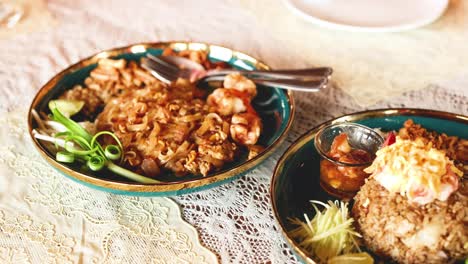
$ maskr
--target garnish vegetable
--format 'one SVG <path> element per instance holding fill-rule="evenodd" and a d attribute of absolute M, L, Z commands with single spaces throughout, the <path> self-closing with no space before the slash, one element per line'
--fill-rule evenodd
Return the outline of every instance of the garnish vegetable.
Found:
<path fill-rule="evenodd" d="M 57 148 L 62 148 L 56 154 L 56 160 L 60 162 L 67 163 L 81 162 L 86 164 L 89 169 L 95 171 L 99 171 L 105 167 L 109 170 L 119 175 L 138 182 L 146 184 L 157 184 L 162 182 L 138 174 L 117 165 L 113 162 L 122 159 L 123 147 L 119 140 L 112 132 L 106 131 L 102 131 L 94 135 L 92 135 L 78 123 L 67 117 L 56 107 L 49 105 L 52 113 L 51 118 L 57 127 L 62 126 L 62 131 L 54 134 L 54 138 L 46 135 L 35 133 L 35 137 L 39 139 L 53 142 Z M 101 146 L 97 139 L 105 135 L 110 136 L 116 141 L 117 145 L 107 145 L 105 148 Z M 67 108 L 66 104 L 62 104 L 64 106 Z"/>
<path fill-rule="evenodd" d="M 292 236 L 300 241 L 299 244 L 323 262 L 340 255 L 360 251 L 359 247 L 356 241 L 356 237 L 362 237 L 353 229 L 353 219 L 349 216 L 347 203 L 339 201 L 334 202 L 330 201 L 326 204 L 312 199 L 311 203 L 315 210 L 315 215 L 311 221 L 305 213 L 304 216 L 306 223 L 296 218 L 291 220 L 293 224 L 299 226 L 290 232 Z M 324 206 L 324 210 L 320 211 L 316 205 Z"/>

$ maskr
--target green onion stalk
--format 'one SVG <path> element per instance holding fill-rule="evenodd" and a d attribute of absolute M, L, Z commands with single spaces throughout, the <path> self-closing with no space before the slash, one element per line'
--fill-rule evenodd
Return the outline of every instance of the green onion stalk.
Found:
<path fill-rule="evenodd" d="M 105 168 L 114 173 L 140 183 L 149 184 L 160 184 L 161 182 L 157 180 L 149 178 L 133 172 L 114 163 L 114 162 L 123 160 L 123 147 L 120 141 L 115 134 L 109 131 L 102 131 L 92 135 L 85 129 L 77 123 L 60 112 L 56 106 L 50 109 L 52 113 L 51 118 L 55 121 L 60 123 L 66 127 L 67 131 L 56 133 L 55 138 L 64 138 L 63 150 L 56 152 L 56 160 L 63 163 L 73 163 L 77 161 L 85 163 L 88 168 L 93 171 L 99 171 Z M 98 143 L 98 138 L 105 135 L 107 135 L 113 138 L 117 144 L 112 144 L 108 145 L 104 148 Z M 74 147 L 75 144 L 80 147 L 79 149 Z M 56 141 L 56 147 L 59 147 Z M 68 144 L 71 142 L 74 144 Z"/>

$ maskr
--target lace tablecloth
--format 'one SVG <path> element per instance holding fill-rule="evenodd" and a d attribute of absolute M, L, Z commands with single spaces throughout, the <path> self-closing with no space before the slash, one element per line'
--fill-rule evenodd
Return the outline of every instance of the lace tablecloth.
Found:
<path fill-rule="evenodd" d="M 442 110 L 468 115 L 468 75 L 463 67 L 468 50 L 466 2 L 454 0 L 446 16 L 432 27 L 401 33 L 365 35 L 366 41 L 372 41 L 371 48 L 397 39 L 401 45 L 393 47 L 386 46 L 392 56 L 358 56 L 362 50 L 358 46 L 363 35 L 321 29 L 293 18 L 280 1 L 270 1 L 263 10 L 257 3 L 206 0 L 198 1 L 75 1 L 55 0 L 47 2 L 47 8 L 57 22 L 56 26 L 25 34 L 16 34 L 0 40 L 0 108 L 2 127 L 1 131 L 0 171 L 0 263 L 212 263 L 218 261 L 224 263 L 297 263 L 296 259 L 288 248 L 273 217 L 269 202 L 269 183 L 275 163 L 286 147 L 302 133 L 328 119 L 344 114 L 367 109 L 391 107 L 415 107 Z M 111 195 L 79 185 L 59 175 L 43 162 L 28 143 L 25 133 L 25 112 L 36 91 L 50 78 L 68 65 L 101 50 L 141 41 L 193 40 L 219 44 L 243 51 L 259 58 L 274 67 L 299 67 L 322 64 L 332 65 L 339 70 L 335 75 L 339 82 L 319 93 L 308 94 L 296 93 L 297 111 L 296 120 L 287 140 L 276 153 L 255 170 L 235 181 L 210 190 L 170 198 L 140 198 Z M 417 78 L 416 83 L 410 80 L 394 82 L 396 61 Z M 375 87 L 370 100 L 355 92 L 361 83 L 369 94 L 369 87 Z M 301 26 L 288 31 L 278 25 L 281 21 Z M 417 59 L 434 53 L 443 50 L 445 55 L 435 56 L 433 61 Z M 437 79 L 429 78 L 424 82 L 426 68 L 431 76 L 435 70 L 440 74 Z M 418 45 L 418 40 L 423 41 L 426 48 L 420 50 L 402 45 Z M 452 36 L 450 48 L 438 32 Z M 359 60 L 352 68 L 347 65 L 353 58 L 353 50 Z M 303 44 L 312 41 L 313 34 L 319 35 L 312 46 Z M 338 43 L 342 48 L 329 48 L 330 43 Z M 396 60 L 399 48 L 404 54 Z M 457 32 L 457 38 L 449 34 L 451 30 Z M 379 67 L 370 67 L 377 59 Z M 351 53 L 338 59 L 347 50 Z M 383 87 L 388 91 L 380 94 Z M 335 60 L 332 52 L 337 52 Z"/>
<path fill-rule="evenodd" d="M 0 263 L 192 263 L 212 263 L 217 260 L 215 254 L 200 245 L 196 230 L 181 219 L 179 207 L 169 198 L 145 198 L 112 195 L 81 186 L 74 182 L 67 180 L 44 161 L 36 152 L 28 135 L 25 120 L 27 114 L 20 112 L 13 112 L 1 117 L 0 121 L 3 125 L 0 129 L 1 144 L 0 149 Z"/>

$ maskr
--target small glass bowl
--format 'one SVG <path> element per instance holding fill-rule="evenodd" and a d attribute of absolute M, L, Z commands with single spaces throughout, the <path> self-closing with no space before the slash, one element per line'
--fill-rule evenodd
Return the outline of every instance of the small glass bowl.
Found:
<path fill-rule="evenodd" d="M 382 146 L 384 139 L 381 135 L 371 128 L 355 123 L 341 123 L 326 126 L 319 130 L 315 136 L 314 145 L 321 157 L 320 166 L 320 183 L 323 189 L 335 196 L 342 198 L 352 198 L 364 183 L 365 179 L 370 175 L 362 171 L 371 164 L 378 149 Z M 358 149 L 366 151 L 371 156 L 371 160 L 367 162 L 355 163 L 349 163 L 336 160 L 328 154 L 335 138 L 342 133 L 346 133 L 348 137 L 348 142 L 352 149 Z"/>

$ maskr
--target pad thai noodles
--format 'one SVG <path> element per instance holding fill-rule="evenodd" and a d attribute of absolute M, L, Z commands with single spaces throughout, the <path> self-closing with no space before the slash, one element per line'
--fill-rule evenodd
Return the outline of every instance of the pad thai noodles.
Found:
<path fill-rule="evenodd" d="M 58 99 L 68 101 L 85 102 L 79 114 L 87 122 L 82 123 L 91 134 L 110 130 L 120 141 L 123 149 L 121 165 L 136 173 L 150 177 L 155 177 L 168 170 L 179 176 L 192 174 L 205 176 L 210 173 L 221 169 L 226 163 L 233 162 L 240 154 L 242 149 L 247 150 L 250 159 L 263 150 L 257 143 L 262 129 L 262 120 L 251 105 L 251 101 L 257 94 L 255 83 L 240 74 L 231 74 L 226 76 L 223 85 L 208 95 L 188 80 L 180 79 L 168 85 L 158 80 L 136 62 L 123 59 L 101 59 L 85 80 L 83 85 L 77 85 L 64 92 Z M 210 63 L 205 53 L 192 51 L 178 54 L 194 60 L 208 68 L 225 67 L 222 63 Z M 115 142 L 113 137 L 104 134 L 99 140 L 104 147 Z M 163 54 L 173 55 L 172 50 L 165 50 Z"/>

